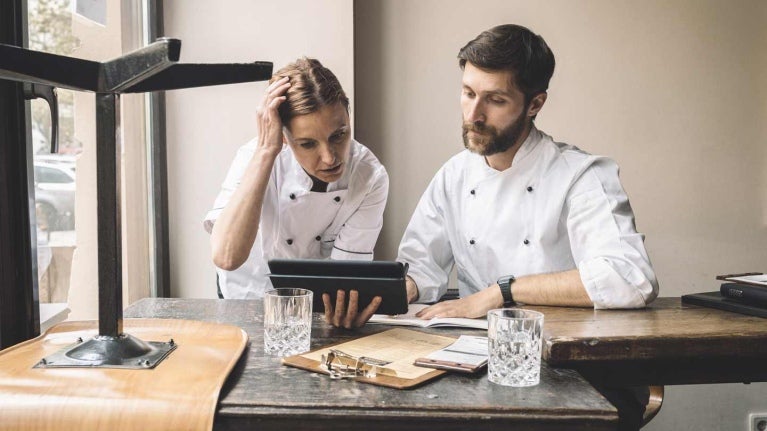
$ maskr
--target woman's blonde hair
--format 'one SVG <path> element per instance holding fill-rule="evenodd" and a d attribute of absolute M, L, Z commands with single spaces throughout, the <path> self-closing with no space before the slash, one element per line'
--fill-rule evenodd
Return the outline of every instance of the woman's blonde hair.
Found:
<path fill-rule="evenodd" d="M 291 85 L 286 92 L 286 101 L 281 104 L 278 110 L 282 122 L 286 127 L 293 117 L 315 112 L 325 106 L 341 103 L 349 111 L 349 100 L 335 75 L 315 59 L 303 57 L 285 66 L 276 72 L 269 81 L 271 83 L 287 76 Z"/>

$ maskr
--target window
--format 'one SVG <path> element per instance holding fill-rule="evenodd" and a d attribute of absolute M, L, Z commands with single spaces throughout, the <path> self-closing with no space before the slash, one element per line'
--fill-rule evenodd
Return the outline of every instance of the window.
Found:
<path fill-rule="evenodd" d="M 57 89 L 59 151 L 51 155 L 52 121 L 49 106 L 43 99 L 36 99 L 31 102 L 31 129 L 33 156 L 39 293 L 41 308 L 41 330 L 67 317 L 78 320 L 98 318 L 97 258 L 96 217 L 95 97 L 92 93 Z M 28 0 L 28 40 L 30 49 L 97 61 L 105 61 L 141 47 L 147 43 L 144 28 L 147 0 L 108 1 L 104 0 Z M 121 95 L 120 120 L 121 145 L 120 164 L 121 178 L 123 263 L 123 303 L 127 305 L 139 298 L 149 296 L 152 290 L 151 234 L 154 215 L 150 213 L 150 179 L 148 163 L 151 152 L 147 139 L 148 95 Z"/>
<path fill-rule="evenodd" d="M 74 171 L 74 167 L 55 167 L 53 166 L 49 167 L 39 164 L 35 160 L 35 178 L 37 183 L 44 184 L 52 183 L 57 184 L 71 184 L 75 182 Z"/>

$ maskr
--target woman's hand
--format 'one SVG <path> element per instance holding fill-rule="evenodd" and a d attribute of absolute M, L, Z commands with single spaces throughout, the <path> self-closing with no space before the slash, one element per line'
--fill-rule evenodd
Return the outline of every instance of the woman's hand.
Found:
<path fill-rule="evenodd" d="M 274 157 L 282 150 L 283 142 L 283 125 L 279 117 L 278 108 L 286 99 L 285 93 L 291 84 L 288 77 L 284 77 L 272 83 L 267 87 L 266 94 L 261 104 L 257 110 L 257 122 L 259 134 L 257 152 L 262 152 Z"/>

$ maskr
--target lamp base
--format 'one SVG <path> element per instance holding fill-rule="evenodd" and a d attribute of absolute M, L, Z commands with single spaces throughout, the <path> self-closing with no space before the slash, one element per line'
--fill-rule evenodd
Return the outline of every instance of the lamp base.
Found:
<path fill-rule="evenodd" d="M 173 351 L 177 346 L 172 338 L 167 342 L 146 342 L 129 334 L 122 334 L 116 337 L 99 335 L 87 341 L 78 340 L 77 344 L 71 345 L 41 360 L 33 368 L 111 368 L 134 369 L 151 369 L 155 367 Z"/>

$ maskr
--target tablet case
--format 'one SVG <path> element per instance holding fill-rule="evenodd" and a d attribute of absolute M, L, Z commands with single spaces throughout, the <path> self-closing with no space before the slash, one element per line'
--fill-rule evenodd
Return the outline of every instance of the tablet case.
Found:
<path fill-rule="evenodd" d="M 738 313 L 767 318 L 767 308 L 750 305 L 731 300 L 721 296 L 720 292 L 716 291 L 714 292 L 707 292 L 694 294 L 684 295 L 681 298 L 682 303 L 695 305 L 719 309 Z"/>
<path fill-rule="evenodd" d="M 720 288 L 721 296 L 740 303 L 758 307 L 767 308 L 767 286 L 751 284 L 733 283 L 723 283 Z"/>
<path fill-rule="evenodd" d="M 296 259 L 272 259 L 268 261 L 270 272 L 269 276 L 273 286 L 277 288 L 283 287 L 304 288 L 314 292 L 313 307 L 314 312 L 324 312 L 323 293 L 328 293 L 335 304 L 338 289 L 348 292 L 353 289 L 359 292 L 359 304 L 360 310 L 369 304 L 375 296 L 382 296 L 382 301 L 376 313 L 393 315 L 406 313 L 408 308 L 405 281 L 408 265 L 399 262 L 383 261 L 351 261 Z"/>

